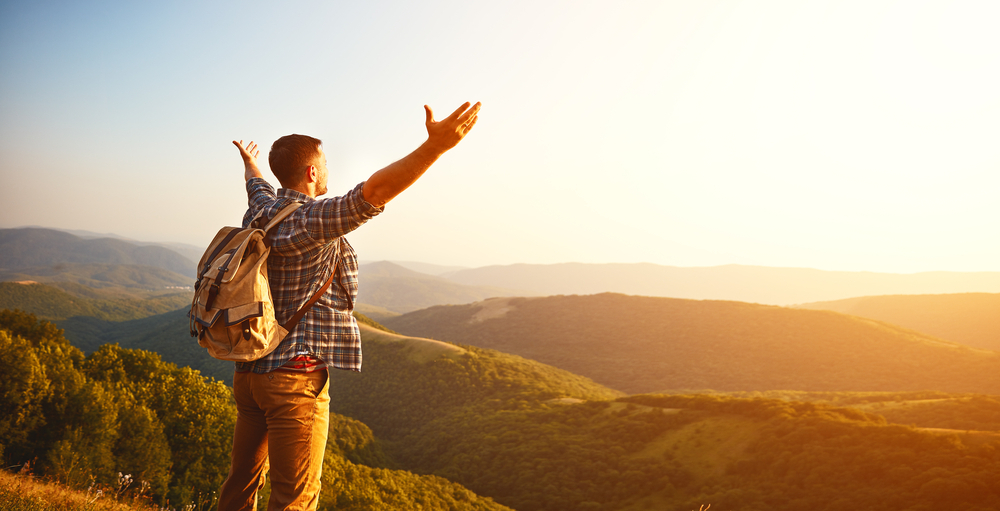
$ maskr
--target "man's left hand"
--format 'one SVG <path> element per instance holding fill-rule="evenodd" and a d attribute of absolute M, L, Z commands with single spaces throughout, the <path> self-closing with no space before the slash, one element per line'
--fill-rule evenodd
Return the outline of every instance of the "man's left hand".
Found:
<path fill-rule="evenodd" d="M 264 178 L 257 165 L 256 159 L 259 154 L 259 149 L 255 142 L 251 141 L 244 147 L 242 139 L 238 142 L 234 140 L 233 144 L 237 146 L 240 151 L 245 167 L 245 172 L 244 179 L 248 180 L 254 177 Z"/>

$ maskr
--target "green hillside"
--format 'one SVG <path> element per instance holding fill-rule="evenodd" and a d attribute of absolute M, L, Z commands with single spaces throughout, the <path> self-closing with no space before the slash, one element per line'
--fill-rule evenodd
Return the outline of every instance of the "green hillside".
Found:
<path fill-rule="evenodd" d="M 834 510 L 877 509 L 912 510 L 953 509 L 984 510 L 1000 506 L 1000 489 L 990 482 L 1000 477 L 1000 439 L 979 434 L 976 438 L 891 425 L 877 415 L 827 405 L 757 398 L 651 395 L 608 399 L 613 393 L 560 371 L 498 352 L 364 330 L 366 361 L 362 373 L 334 371 L 331 389 L 333 409 L 363 422 L 373 430 L 387 455 L 409 470 L 445 477 L 521 511 L 548 510 L 647 510 L 688 511 L 710 503 L 713 509 L 772 510 L 829 509 Z"/>
<path fill-rule="evenodd" d="M 85 316 L 107 321 L 122 321 L 140 318 L 173 310 L 191 301 L 190 291 L 165 291 L 158 293 L 118 293 L 111 289 L 95 290 L 72 284 L 62 284 L 74 293 L 69 293 L 55 286 L 37 283 L 27 284 L 15 282 L 0 282 L 0 309 L 18 309 L 35 314 L 41 318 L 56 321 L 79 316 Z M 109 298 L 95 298 L 102 295 Z"/>
<path fill-rule="evenodd" d="M 9 270 L 24 268 L 48 267 L 63 264 L 99 264 L 152 266 L 190 277 L 194 276 L 194 264 L 187 258 L 169 249 L 154 245 L 139 245 L 112 238 L 84 239 L 65 232 L 39 228 L 21 228 L 17 229 L 0 229 L 0 269 Z"/>
<path fill-rule="evenodd" d="M 98 350 L 103 344 L 117 344 L 124 348 L 145 350 L 157 353 L 167 362 L 197 370 L 202 374 L 231 385 L 234 371 L 233 363 L 212 358 L 189 334 L 188 306 L 164 313 L 128 321 L 109 321 L 87 316 L 75 316 L 55 323 L 65 331 L 65 337 L 76 347 L 88 354 Z M 384 327 L 360 314 L 355 313 L 358 322 L 380 328 Z"/>
<path fill-rule="evenodd" d="M 835 301 L 810 303 L 796 306 L 803 309 L 828 310 L 883 321 L 973 347 L 1000 351 L 1000 293 L 961 293 L 956 294 L 868 296 Z"/>
<path fill-rule="evenodd" d="M 236 411 L 229 389 L 188 369 L 162 362 L 155 353 L 107 345 L 86 357 L 60 336 L 57 328 L 22 313 L 2 311 L 0 315 L 0 363 L 14 371 L 0 398 L 5 414 L 0 420 L 0 454 L 5 467 L 18 468 L 30 460 L 35 474 L 55 479 L 74 488 L 114 488 L 116 495 L 126 502 L 144 494 L 160 505 L 168 504 L 174 509 L 212 509 L 214 493 L 227 474 Z M 387 466 L 391 464 L 366 425 L 333 413 L 325 456 L 319 509 L 361 510 L 447 509 L 465 511 L 499 511 L 509 509 L 440 477 L 418 475 Z M 136 483 L 123 488 L 117 484 L 121 473 L 130 474 Z M 17 503 L 4 492 L 0 497 L 6 502 Z M 44 497 L 32 509 L 44 508 Z"/>
<path fill-rule="evenodd" d="M 382 418 L 377 434 L 396 435 L 433 420 L 442 414 L 487 402 L 504 404 L 566 398 L 589 400 L 611 399 L 622 394 L 596 384 L 588 379 L 553 367 L 512 355 L 425 339 L 415 339 L 383 331 L 361 323 L 365 359 L 362 372 L 332 371 L 331 395 L 337 411 L 354 417 L 368 424 L 370 418 L 363 413 L 371 404 L 365 394 L 372 392 L 374 384 L 387 401 L 384 410 L 407 407 L 407 403 L 419 401 L 427 405 L 421 410 L 414 410 L 419 416 L 405 416 L 394 414 Z M 421 375 L 424 366 L 433 367 L 433 377 Z M 394 373 L 392 378 L 382 378 L 386 372 Z"/>
<path fill-rule="evenodd" d="M 847 391 L 909 391 L 924 390 L 1000 394 L 1000 353 L 970 348 L 881 322 L 825 311 L 794 309 L 738 302 L 704 301 L 603 294 L 536 298 L 499 298 L 467 305 L 434 307 L 383 320 L 387 327 L 402 333 L 474 345 L 516 354 L 586 376 L 603 385 L 630 393 L 654 392 L 670 389 Z"/>
<path fill-rule="evenodd" d="M 212 358 L 190 335 L 187 315 L 188 307 L 134 320 L 117 322 L 98 319 L 93 317 L 79 316 L 56 322 L 58 326 L 65 330 L 65 336 L 74 346 L 89 354 L 95 351 L 105 344 L 116 344 L 128 349 L 138 349 L 156 352 L 167 362 L 173 363 L 181 367 L 190 367 L 201 373 L 231 385 L 234 367 L 232 363 Z"/>
<path fill-rule="evenodd" d="M 689 511 L 707 503 L 716 509 L 796 511 L 800 509 L 989 510 L 1000 506 L 1000 435 L 990 431 L 946 431 L 958 423 L 927 425 L 945 412 L 964 416 L 965 426 L 991 427 L 997 407 L 995 396 L 957 396 L 945 394 L 797 393 L 735 396 L 647 395 L 625 397 L 579 376 L 530 360 L 489 350 L 397 335 L 362 324 L 366 360 L 363 372 L 331 371 L 332 433 L 326 458 L 322 509 L 498 509 L 498 503 L 520 510 L 644 510 Z M 37 417 L 52 425 L 62 423 L 51 414 L 67 409 L 65 404 L 44 405 L 56 396 L 76 396 L 69 403 L 128 403 L 125 398 L 100 398 L 92 384 L 86 393 L 59 391 L 61 381 L 78 381 L 67 363 L 110 392 L 125 389 L 158 419 L 183 427 L 183 411 L 195 404 L 175 405 L 177 395 L 191 395 L 172 387 L 158 392 L 158 385 L 187 385 L 196 396 L 203 392 L 188 376 L 164 378 L 157 355 L 108 345 L 84 359 L 67 346 L 36 353 L 15 339 L 55 336 L 48 326 L 5 320 L 0 323 L 12 333 L 10 348 L 0 347 L 0 361 L 28 373 L 14 378 L 24 397 L 13 396 L 8 417 L 22 421 L 13 429 L 0 420 L 0 444 L 14 446 L 3 453 L 10 467 L 27 446 L 57 445 Z M 189 434 L 163 427 L 167 449 L 213 457 L 224 441 L 190 443 Z M 115 445 L 125 429 L 106 414 L 123 410 L 103 404 L 78 417 L 93 417 L 109 434 L 89 441 Z M 87 457 L 87 470 L 110 470 L 132 458 L 124 447 L 111 449 L 110 459 Z M 167 478 L 168 493 L 178 472 L 144 452 L 143 465 Z M 902 417 L 920 428 L 886 424 L 890 409 L 911 415 Z M 187 453 L 168 462 L 189 472 L 196 467 Z M 145 445 L 158 445 L 156 421 L 148 422 Z M 950 409 L 919 408 L 920 402 L 951 402 Z M 34 372 L 26 353 L 33 353 L 46 369 Z M 49 443 L 23 443 L 44 431 Z M 803 400 L 849 404 L 865 411 Z M 225 471 L 202 462 L 197 470 Z M 28 435 L 2 436 L 16 431 L 38 431 Z M 46 384 L 27 374 L 38 374 L 54 383 Z M 35 405 L 51 412 L 30 412 Z"/>

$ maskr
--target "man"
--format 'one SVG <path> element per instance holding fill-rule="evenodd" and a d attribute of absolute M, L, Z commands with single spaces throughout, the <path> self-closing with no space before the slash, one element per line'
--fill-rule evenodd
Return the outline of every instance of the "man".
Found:
<path fill-rule="evenodd" d="M 271 488 L 268 510 L 316 509 L 329 420 L 328 367 L 360 371 L 361 363 L 360 333 L 352 312 L 358 287 L 356 254 L 344 236 L 384 210 L 383 206 L 415 182 L 441 155 L 458 144 L 476 123 L 481 105 L 465 103 L 442 121 L 434 121 L 432 110 L 425 105 L 428 139 L 410 154 L 378 171 L 344 196 L 315 200 L 327 192 L 328 168 L 320 140 L 302 135 L 290 135 L 275 141 L 268 156 L 270 168 L 283 187 L 276 192 L 263 178 L 256 164 L 257 146 L 234 141 L 244 161 L 249 207 L 244 218 L 244 228 L 260 212 L 269 217 L 294 200 L 304 205 L 269 232 L 267 239 L 271 246 L 268 269 L 277 322 L 284 323 L 334 274 L 333 283 L 272 353 L 252 363 L 237 363 L 233 389 L 238 410 L 230 472 L 219 493 L 219 510 L 255 510 L 256 496 L 270 464 Z"/>

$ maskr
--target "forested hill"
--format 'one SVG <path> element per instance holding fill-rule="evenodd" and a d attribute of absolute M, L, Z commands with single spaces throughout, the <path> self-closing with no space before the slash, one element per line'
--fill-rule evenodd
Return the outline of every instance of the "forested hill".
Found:
<path fill-rule="evenodd" d="M 804 309 L 829 310 L 887 322 L 974 347 L 1000 351 L 1000 293 L 960 293 L 956 294 L 868 296 L 835 301 L 810 303 L 797 306 Z"/>
<path fill-rule="evenodd" d="M 65 232 L 40 228 L 21 228 L 17 229 L 0 229 L 0 270 L 42 269 L 58 265 L 79 264 L 134 265 L 157 267 L 189 277 L 194 277 L 195 262 L 169 249 L 154 245 L 138 245 L 113 238 L 84 239 Z"/>
<path fill-rule="evenodd" d="M 631 393 L 653 392 L 670 389 L 860 391 L 935 390 L 953 392 L 1000 393 L 1000 353 L 973 349 L 885 323 L 832 312 L 794 309 L 737 302 L 689 300 L 604 294 L 537 298 L 499 298 L 468 305 L 435 307 L 384 320 L 385 325 L 401 333 L 479 346 L 524 356 L 588 377 L 611 388 Z"/>

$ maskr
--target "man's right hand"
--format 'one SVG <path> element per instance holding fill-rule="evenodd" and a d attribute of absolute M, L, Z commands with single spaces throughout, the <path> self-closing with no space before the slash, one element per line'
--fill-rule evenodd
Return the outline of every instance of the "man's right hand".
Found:
<path fill-rule="evenodd" d="M 466 102 L 457 109 L 451 115 L 440 121 L 435 121 L 430 106 L 424 105 L 426 116 L 426 126 L 428 133 L 428 143 L 430 147 L 443 153 L 457 145 L 473 127 L 478 119 L 478 113 L 482 104 L 478 102 L 470 108 L 470 103 Z"/>
<path fill-rule="evenodd" d="M 253 177 L 264 178 L 257 165 L 256 158 L 259 154 L 259 150 L 255 142 L 251 141 L 244 147 L 242 139 L 238 142 L 234 140 L 233 144 L 237 146 L 240 151 L 245 167 L 244 179 L 247 181 Z"/>

